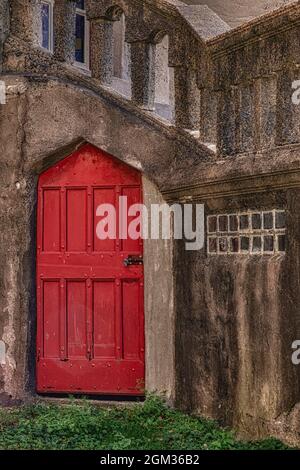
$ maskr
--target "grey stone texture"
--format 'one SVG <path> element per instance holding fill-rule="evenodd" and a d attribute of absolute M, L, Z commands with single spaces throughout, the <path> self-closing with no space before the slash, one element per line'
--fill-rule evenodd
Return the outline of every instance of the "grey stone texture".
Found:
<path fill-rule="evenodd" d="M 28 400 L 35 394 L 35 332 L 36 324 L 35 269 L 36 192 L 38 175 L 84 143 L 89 142 L 141 171 L 144 183 L 144 200 L 148 206 L 155 201 L 204 203 L 206 214 L 253 210 L 285 209 L 287 216 L 287 254 L 272 256 L 207 256 L 206 249 L 188 253 L 181 242 L 147 241 L 145 246 L 146 388 L 164 394 L 174 406 L 215 419 L 238 430 L 245 437 L 260 437 L 272 434 L 299 445 L 300 368 L 291 364 L 292 342 L 300 337 L 299 259 L 300 233 L 299 218 L 300 158 L 299 107 L 292 102 L 292 82 L 299 79 L 300 2 L 293 3 L 231 30 L 205 8 L 205 21 L 201 24 L 200 8 L 194 15 L 178 0 L 87 0 L 87 12 L 91 25 L 91 56 L 90 73 L 74 66 L 74 2 L 55 2 L 55 51 L 53 55 L 39 47 L 40 29 L 37 1 L 19 2 L 11 2 L 10 21 L 7 8 L 0 15 L 2 52 L 0 78 L 7 85 L 7 104 L 0 106 L 0 337 L 5 346 L 5 360 L 0 361 L 0 400 L 4 405 Z M 115 24 L 125 14 L 125 40 L 130 49 L 132 99 L 112 90 L 115 78 L 113 37 Z M 161 63 L 170 75 L 168 79 L 175 111 L 174 123 L 158 117 L 156 110 L 156 97 L 166 85 L 165 75 L 160 76 Z"/>
<path fill-rule="evenodd" d="M 205 5 L 212 10 L 229 25 L 232 27 L 236 27 L 243 23 L 250 21 L 274 9 L 293 3 L 294 0 L 253 0 L 255 1 L 244 0 L 183 0 L 183 2 L 189 5 Z"/>
<path fill-rule="evenodd" d="M 135 42 L 131 44 L 131 70 L 132 92 L 132 101 L 145 109 L 154 110 L 155 98 L 155 45 L 145 41 L 143 42 Z"/>
<path fill-rule="evenodd" d="M 101 19 L 97 20 L 91 20 L 90 31 L 91 29 L 91 45 L 90 49 L 91 71 L 94 78 L 98 79 L 101 83 L 109 85 L 112 84 L 114 68 L 113 57 L 113 22 L 105 19 Z"/>
<path fill-rule="evenodd" d="M 182 6 L 178 7 L 178 10 L 195 31 L 199 35 L 206 40 L 208 40 L 212 38 L 218 34 L 224 33 L 229 30 L 230 30 L 230 26 L 224 21 L 211 9 L 206 5 Z"/>
<path fill-rule="evenodd" d="M 63 0 L 55 0 L 54 17 L 54 24 L 53 26 L 55 31 L 54 40 L 54 55 L 57 60 L 64 62 L 70 63 L 74 62 L 75 48 L 75 23 L 76 1 L 72 0 L 67 1 Z"/>

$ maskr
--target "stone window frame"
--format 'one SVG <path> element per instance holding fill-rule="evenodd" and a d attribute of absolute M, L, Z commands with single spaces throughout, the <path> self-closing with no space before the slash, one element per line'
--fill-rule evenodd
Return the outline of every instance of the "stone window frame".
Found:
<path fill-rule="evenodd" d="M 50 52 L 48 53 L 53 53 L 54 51 L 54 10 L 55 0 L 41 0 L 40 5 L 41 3 L 41 9 L 43 4 L 44 5 L 48 5 L 49 7 L 49 33 L 48 31 L 49 39 L 48 37 L 49 43 L 49 48 L 47 48 L 43 47 L 42 42 L 43 31 L 42 30 L 42 24 L 41 27 L 41 37 L 40 44 L 43 50 Z M 42 14 L 42 10 L 41 11 L 41 16 Z"/>
<path fill-rule="evenodd" d="M 84 54 L 84 62 L 79 62 L 75 59 L 74 63 L 76 67 L 86 70 L 90 71 L 90 23 L 87 19 L 86 13 L 86 9 L 83 9 L 76 7 L 76 17 L 77 19 L 77 15 L 83 16 L 84 17 L 85 25 L 85 33 Z"/>
<path fill-rule="evenodd" d="M 232 213 L 212 214 L 207 216 L 207 254 L 215 256 L 218 255 L 275 255 L 284 255 L 287 250 L 285 245 L 284 250 L 280 249 L 280 237 L 284 236 L 286 239 L 286 221 L 282 227 L 276 227 L 276 214 L 286 214 L 286 211 L 281 209 L 273 209 L 271 210 L 257 210 L 236 212 Z M 268 236 L 272 237 L 273 245 L 273 249 L 265 249 L 265 244 Z M 260 227 L 254 227 L 253 215 L 260 215 Z M 235 229 L 231 230 L 230 221 L 231 217 L 236 219 L 237 223 Z M 254 249 L 254 239 L 261 239 L 260 249 Z M 267 216 L 272 215 L 272 223 L 267 225 Z M 248 247 L 243 249 L 243 238 L 246 242 L 246 246 L 248 241 Z M 244 222 L 246 222 L 245 226 L 241 224 L 242 217 L 245 217 Z M 214 230 L 210 230 L 211 226 L 210 221 L 213 221 Z M 235 240 L 235 249 L 233 249 L 233 240 Z M 214 248 L 211 250 L 211 245 Z"/>

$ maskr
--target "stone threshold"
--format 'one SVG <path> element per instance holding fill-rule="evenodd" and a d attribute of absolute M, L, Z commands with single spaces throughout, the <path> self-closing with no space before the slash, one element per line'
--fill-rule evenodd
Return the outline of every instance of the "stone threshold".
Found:
<path fill-rule="evenodd" d="M 137 406 L 137 405 L 141 406 L 144 402 L 144 398 L 136 399 L 125 397 L 122 399 L 103 398 L 99 396 L 97 399 L 90 396 L 71 397 L 45 396 L 35 395 L 30 402 L 33 404 L 50 404 L 68 406 L 76 405 L 79 406 L 83 406 L 86 404 L 92 405 L 101 408 L 131 408 Z"/>

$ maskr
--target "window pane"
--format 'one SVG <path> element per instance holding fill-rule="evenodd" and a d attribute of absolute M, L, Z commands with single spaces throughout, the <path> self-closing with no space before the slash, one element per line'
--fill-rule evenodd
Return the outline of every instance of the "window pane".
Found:
<path fill-rule="evenodd" d="M 215 233 L 217 230 L 217 217 L 215 216 L 209 216 L 208 219 L 208 231 L 211 233 Z"/>
<path fill-rule="evenodd" d="M 50 48 L 50 5 L 45 3 L 42 3 L 41 7 L 42 21 L 42 47 L 49 50 Z"/>
<path fill-rule="evenodd" d="M 264 239 L 264 246 L 263 248 L 265 252 L 273 252 L 274 250 L 274 240 L 273 236 L 265 236 Z"/>
<path fill-rule="evenodd" d="M 219 238 L 219 252 L 224 253 L 226 253 L 228 250 L 228 240 L 225 238 Z"/>
<path fill-rule="evenodd" d="M 224 232 L 228 231 L 228 217 L 226 216 L 219 216 L 218 220 L 219 224 L 219 230 L 220 232 Z"/>
<path fill-rule="evenodd" d="M 79 10 L 80 9 L 84 10 L 85 8 L 85 1 L 83 0 L 77 0 L 76 2 L 76 6 Z"/>
<path fill-rule="evenodd" d="M 247 237 L 241 237 L 241 250 L 243 251 L 247 251 L 248 253 L 250 246 L 250 239 Z"/>
<path fill-rule="evenodd" d="M 276 212 L 275 227 L 275 228 L 280 229 L 282 229 L 286 227 L 286 215 L 284 211 L 279 211 L 281 212 Z"/>
<path fill-rule="evenodd" d="M 254 213 L 256 214 L 252 214 L 252 226 L 253 230 L 260 230 L 262 226 L 262 221 L 261 214 L 259 213 Z"/>
<path fill-rule="evenodd" d="M 240 229 L 243 230 L 247 230 L 249 227 L 249 219 L 248 215 L 240 215 Z"/>
<path fill-rule="evenodd" d="M 217 239 L 215 238 L 209 238 L 209 252 L 212 253 L 216 253 L 217 251 Z"/>
<path fill-rule="evenodd" d="M 231 232 L 235 232 L 238 231 L 238 216 L 236 215 L 230 215 L 230 230 Z"/>
<path fill-rule="evenodd" d="M 263 218 L 263 223 L 264 229 L 273 229 L 274 224 L 273 223 L 273 213 L 271 212 L 267 213 L 264 213 Z"/>
<path fill-rule="evenodd" d="M 211 215 L 207 216 L 207 238 L 208 244 L 207 249 L 208 253 L 223 254 L 235 254 L 239 253 L 245 255 L 251 253 L 258 255 L 277 253 L 286 253 L 286 212 L 281 209 L 275 209 L 264 212 L 250 211 L 247 213 L 240 213 L 225 215 Z"/>
<path fill-rule="evenodd" d="M 262 246 L 262 241 L 261 237 L 256 236 L 254 237 L 253 238 L 252 251 L 256 253 L 259 252 L 261 252 Z"/>
<path fill-rule="evenodd" d="M 230 251 L 234 253 L 237 253 L 239 250 L 239 238 L 235 237 L 233 238 L 231 238 L 230 243 Z"/>
<path fill-rule="evenodd" d="M 84 64 L 85 62 L 85 17 L 82 15 L 77 14 L 76 17 L 76 46 L 75 57 L 76 61 Z"/>
<path fill-rule="evenodd" d="M 278 251 L 281 252 L 285 252 L 286 250 L 286 236 L 284 235 L 279 235 L 278 238 Z"/>

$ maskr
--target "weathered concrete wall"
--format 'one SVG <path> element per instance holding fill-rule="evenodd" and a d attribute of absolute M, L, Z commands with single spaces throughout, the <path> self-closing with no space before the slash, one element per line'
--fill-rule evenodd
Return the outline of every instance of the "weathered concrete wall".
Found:
<path fill-rule="evenodd" d="M 1 229 L 0 242 L 0 285 L 1 289 L 0 300 L 0 337 L 5 345 L 5 362 L 1 360 L 0 375 L 0 398 L 3 403 L 24 396 L 24 391 L 28 384 L 28 368 L 32 367 L 28 360 L 30 353 L 27 340 L 31 330 L 31 322 L 29 316 L 29 312 L 34 306 L 31 287 L 33 280 L 31 273 L 34 261 L 32 248 L 28 242 L 28 233 L 33 236 L 30 225 L 33 208 L 28 202 L 27 192 L 30 191 L 30 187 L 26 187 L 22 172 L 22 149 L 24 141 L 24 131 L 20 125 L 25 120 L 26 110 L 26 95 L 20 94 L 22 81 L 18 85 L 18 80 L 7 80 L 6 84 L 12 86 L 11 93 L 7 98 L 7 104 L 0 106 L 0 146 L 1 152 L 0 193 L 0 225 Z"/>
<path fill-rule="evenodd" d="M 292 364 L 292 344 L 300 335 L 300 294 L 299 290 L 300 274 L 299 266 L 300 252 L 300 189 L 242 196 L 205 200 L 206 214 L 231 213 L 252 209 L 256 210 L 285 209 L 287 214 L 287 252 L 282 255 L 208 255 L 205 248 L 199 252 L 183 253 L 182 246 L 176 253 L 175 270 L 176 276 L 175 287 L 177 303 L 176 312 L 176 402 L 178 406 L 218 420 L 225 424 L 239 429 L 241 434 L 256 438 L 283 430 L 279 423 L 275 432 L 273 425 L 277 418 L 286 410 L 291 410 L 300 399 L 300 368 Z"/>

